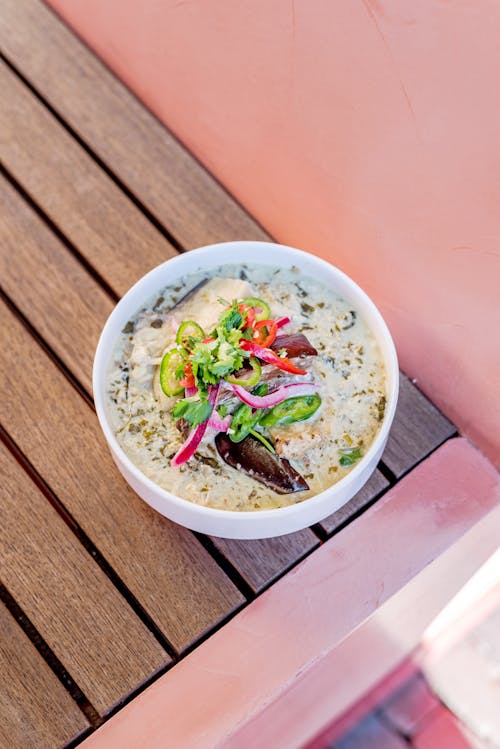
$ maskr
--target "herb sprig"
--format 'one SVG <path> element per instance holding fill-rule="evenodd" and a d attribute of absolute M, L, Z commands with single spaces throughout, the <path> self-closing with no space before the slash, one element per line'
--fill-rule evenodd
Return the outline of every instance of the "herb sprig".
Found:
<path fill-rule="evenodd" d="M 225 300 L 219 298 L 219 302 L 227 307 L 221 314 L 215 327 L 207 337 L 202 338 L 191 335 L 184 341 L 184 345 L 178 349 L 182 358 L 175 370 L 175 378 L 181 382 L 186 375 L 186 367 L 189 367 L 189 376 L 198 392 L 196 398 L 189 397 L 177 400 L 172 412 L 175 419 L 184 418 L 192 427 L 202 423 L 209 417 L 211 408 L 208 402 L 208 388 L 230 374 L 241 369 L 246 359 L 250 357 L 249 352 L 240 347 L 240 340 L 250 340 L 250 333 L 243 329 L 246 322 L 246 312 L 236 299 L 230 304 Z"/>

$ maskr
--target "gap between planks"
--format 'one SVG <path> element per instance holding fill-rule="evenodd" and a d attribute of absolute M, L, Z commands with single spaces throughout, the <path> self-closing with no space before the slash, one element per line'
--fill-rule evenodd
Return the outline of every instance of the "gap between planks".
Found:
<path fill-rule="evenodd" d="M 20 625 L 57 677 L 88 719 L 94 729 L 110 718 L 124 706 L 130 702 L 213 634 L 214 629 L 209 630 L 178 655 L 147 613 L 111 566 L 69 513 L 10 436 L 0 424 L 0 439 L 30 478 L 75 535 L 78 540 L 114 585 L 134 612 L 167 652 L 171 659 L 169 663 L 157 671 L 132 690 L 102 718 L 78 684 L 69 674 L 53 651 L 18 604 L 0 581 L 0 600 L 4 602 L 12 615 Z M 221 619 L 216 628 L 222 627 L 244 608 L 249 601 L 244 600 L 241 605 Z M 79 737 L 69 744 L 68 747 L 78 745 L 88 734 Z"/>
<path fill-rule="evenodd" d="M 110 298 L 115 303 L 119 302 L 120 297 L 71 241 L 19 182 L 10 172 L 0 160 L 0 173 L 32 210 L 44 223 L 63 245 L 69 251 Z"/>
<path fill-rule="evenodd" d="M 445 436 L 444 436 L 442 440 L 433 445 L 432 449 L 428 453 L 417 459 L 416 459 L 414 463 L 398 476 L 393 473 L 390 468 L 381 461 L 377 467 L 390 482 L 390 486 L 385 490 L 387 490 L 397 483 L 398 483 L 431 455 L 446 442 L 449 440 L 461 436 L 457 429 L 456 429 Z M 413 383 L 411 384 L 423 395 L 422 391 Z M 439 412 L 443 416 L 445 415 L 431 402 L 432 404 Z"/>
<path fill-rule="evenodd" d="M 9 451 L 73 533 L 85 549 L 102 570 L 139 618 L 152 634 L 174 662 L 178 658 L 174 648 L 136 598 L 96 546 L 86 534 L 19 447 L 0 423 L 0 438 Z"/>
<path fill-rule="evenodd" d="M 72 678 L 30 620 L 0 581 L 0 600 L 4 602 L 12 615 L 46 661 L 54 673 L 92 725 L 92 729 L 68 744 L 67 748 L 78 745 L 95 729 L 114 715 L 124 706 L 130 702 L 159 678 L 211 636 L 213 629 L 207 632 L 178 656 L 147 615 L 139 604 L 135 605 L 135 597 L 128 590 L 96 548 L 79 527 L 65 508 L 60 505 L 59 501 L 15 443 L 0 425 L 0 438 L 35 484 L 39 488 L 86 549 L 123 596 L 127 602 L 164 648 L 168 650 L 172 660 L 131 691 L 102 718 L 73 678 Z M 248 603 L 244 601 L 241 605 L 222 619 L 217 628 L 223 626 L 235 616 Z"/>
<path fill-rule="evenodd" d="M 150 210 L 139 198 L 101 158 L 59 113 L 27 78 L 21 72 L 1 50 L 0 58 L 5 64 L 19 79 L 33 95 L 50 113 L 54 118 L 127 197 L 145 216 L 167 241 L 179 252 L 186 251 L 180 242 L 168 229 Z M 75 247 L 75 254 L 80 254 Z M 118 298 L 113 290 L 112 294 Z M 98 275 L 93 270 L 93 274 Z"/>
<path fill-rule="evenodd" d="M 36 648 L 64 688 L 78 706 L 94 729 L 100 726 L 104 720 L 75 681 L 64 667 L 59 659 L 12 596 L 0 579 L 0 601 L 4 603 L 9 612 Z M 88 733 L 83 736 L 78 737 L 77 741 L 82 741 Z"/>
<path fill-rule="evenodd" d="M 314 524 L 311 528 L 322 542 L 326 542 L 362 515 L 380 499 L 385 494 L 393 487 L 396 481 L 390 483 L 365 503 L 359 509 L 355 511 L 347 518 L 331 531 L 329 532 L 322 527 L 321 522 Z M 382 474 L 381 465 L 381 461 L 377 467 Z"/>
<path fill-rule="evenodd" d="M 174 666 L 177 661 L 173 661 L 152 675 L 136 688 L 130 691 L 125 698 L 117 704 L 103 716 L 99 714 L 77 683 L 70 675 L 52 650 L 30 620 L 0 580 L 0 602 L 4 603 L 9 612 L 35 647 L 54 674 L 87 719 L 90 724 L 90 728 L 82 734 L 64 745 L 64 749 L 70 749 L 82 743 L 87 737 L 150 686 Z M 178 660 L 185 658 L 184 653 Z"/>
<path fill-rule="evenodd" d="M 29 0 L 7 0 L 5 11 L 6 22 L 1 31 L 9 34 L 9 25 L 19 25 L 26 31 L 26 39 L 17 37 L 11 46 L 9 36 L 4 42 L 4 58 L 25 83 L 61 120 L 87 146 L 90 140 L 90 152 L 100 151 L 96 143 L 95 120 L 88 124 L 79 136 L 79 108 L 65 108 L 66 101 L 60 98 L 65 84 L 46 90 L 47 72 L 56 74 L 61 66 L 67 68 L 66 77 L 80 73 L 73 63 L 76 56 L 89 72 L 89 81 L 102 87 L 97 93 L 99 100 L 104 89 L 109 99 L 120 99 L 115 113 L 122 118 L 124 111 L 128 111 L 132 126 L 122 131 L 137 138 L 141 125 L 151 131 L 155 143 L 160 145 L 181 171 L 187 168 L 188 184 L 194 177 L 202 189 L 197 198 L 208 204 L 213 213 L 218 213 L 221 207 L 229 207 L 229 214 L 223 224 L 224 231 L 236 221 L 238 235 L 249 230 L 260 240 L 272 238 L 256 219 L 250 216 L 240 203 L 228 190 L 161 120 L 119 77 L 89 46 L 52 7 Z M 221 241 L 212 224 L 207 235 L 194 227 L 190 230 L 170 231 L 169 214 L 175 207 L 171 205 L 166 213 L 163 204 L 159 211 L 147 189 L 143 199 L 139 199 L 139 205 L 146 204 L 146 210 L 156 221 L 158 213 L 160 226 L 174 237 L 179 234 L 184 238 L 177 243 L 184 248 Z M 46 38 L 53 44 L 54 52 L 52 66 L 29 54 L 33 46 L 41 48 Z M 119 155 L 115 148 L 98 158 L 107 166 L 108 160 L 114 164 L 110 172 L 120 174 Z M 84 85 L 82 102 L 84 107 L 89 96 L 95 97 L 94 90 Z M 154 145 L 145 151 L 146 161 L 154 157 Z M 186 193 L 174 189 L 173 193 L 182 203 Z M 117 179 L 127 187 L 127 171 Z M 132 195 L 138 194 L 137 183 L 132 177 Z M 172 181 L 167 180 L 162 185 L 166 189 Z"/>

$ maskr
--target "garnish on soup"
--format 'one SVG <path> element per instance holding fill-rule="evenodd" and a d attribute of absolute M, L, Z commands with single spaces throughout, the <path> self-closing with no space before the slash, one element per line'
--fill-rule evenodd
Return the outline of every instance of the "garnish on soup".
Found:
<path fill-rule="evenodd" d="M 160 365 L 160 384 L 166 396 L 184 395 L 175 404 L 171 411 L 174 419 L 184 419 L 192 427 L 189 435 L 172 459 L 172 466 L 180 466 L 194 455 L 207 429 L 227 433 L 231 442 L 238 443 L 250 435 L 261 443 L 253 449 L 258 452 L 264 448 L 275 454 L 266 427 L 277 423 L 288 424 L 310 418 L 322 403 L 317 393 L 318 387 L 315 383 L 291 383 L 268 391 L 268 387 L 262 381 L 262 361 L 279 370 L 303 377 L 308 372 L 295 364 L 287 357 L 287 341 L 293 343 L 294 336 L 284 336 L 277 353 L 270 347 L 276 342 L 278 329 L 291 322 L 290 318 L 272 319 L 269 304 L 255 296 L 229 302 L 221 299 L 217 300 L 224 308 L 213 328 L 208 333 L 194 320 L 185 320 L 179 325 L 176 335 L 176 347 L 166 351 Z M 217 410 L 217 402 L 221 388 L 232 391 L 242 403 L 230 416 L 221 417 Z M 299 334 L 301 350 L 317 353 L 305 336 Z M 253 464 L 247 470 L 239 459 L 242 454 L 241 448 L 232 448 L 231 454 L 243 470 L 252 471 Z M 273 477 L 263 471 L 254 473 L 255 480 L 269 483 Z M 294 483 L 285 487 L 280 485 L 280 491 L 296 491 Z M 269 470 L 276 474 L 276 462 L 280 459 L 275 457 Z M 309 488 L 304 480 L 300 485 L 302 489 Z M 227 454 L 219 449 L 222 458 Z M 300 355 L 296 347 L 294 356 Z"/>
<path fill-rule="evenodd" d="M 109 375 L 109 409 L 119 442 L 136 465 L 159 485 L 191 501 L 226 509 L 262 509 L 282 506 L 308 498 L 341 479 L 364 456 L 381 424 L 385 406 L 385 373 L 376 341 L 359 314 L 328 288 L 290 268 L 250 265 L 219 267 L 209 274 L 196 273 L 162 290 L 131 319 L 120 335 Z"/>

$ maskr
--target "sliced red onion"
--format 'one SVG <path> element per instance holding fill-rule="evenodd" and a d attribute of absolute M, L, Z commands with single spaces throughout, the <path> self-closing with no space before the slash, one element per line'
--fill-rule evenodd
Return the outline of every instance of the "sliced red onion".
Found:
<path fill-rule="evenodd" d="M 287 316 L 285 316 L 276 320 L 277 327 L 280 328 L 290 323 L 291 322 L 291 318 Z"/>
<path fill-rule="evenodd" d="M 218 432 L 227 432 L 231 423 L 232 415 L 228 415 L 223 418 L 219 415 L 215 409 L 209 419 L 208 424 L 208 428 L 213 429 Z"/>
<path fill-rule="evenodd" d="M 190 459 L 196 451 L 204 435 L 209 423 L 209 418 L 203 423 L 198 425 L 191 430 L 186 440 L 171 461 L 172 467 L 177 467 Z M 216 403 L 220 385 L 209 386 L 208 395 L 208 401 L 213 409 Z"/>
<path fill-rule="evenodd" d="M 244 388 L 238 385 L 230 384 L 230 387 L 240 400 L 253 408 L 270 408 L 289 398 L 314 394 L 320 387 L 313 383 L 292 383 L 283 386 L 265 396 L 259 396 L 251 394 Z"/>
<path fill-rule="evenodd" d="M 195 395 L 198 391 L 197 387 L 195 386 L 191 387 L 186 387 L 185 390 L 185 397 L 191 397 Z"/>

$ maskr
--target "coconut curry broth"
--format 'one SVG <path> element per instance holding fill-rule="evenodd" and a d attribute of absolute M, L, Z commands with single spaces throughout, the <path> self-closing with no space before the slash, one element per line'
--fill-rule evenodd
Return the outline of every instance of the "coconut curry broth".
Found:
<path fill-rule="evenodd" d="M 138 468 L 160 486 L 183 498 L 202 505 L 234 510 L 254 510 L 280 507 L 296 503 L 316 494 L 340 480 L 356 464 L 346 455 L 362 456 L 374 439 L 384 415 L 386 390 L 384 368 L 376 341 L 364 322 L 350 305 L 315 280 L 302 276 L 297 268 L 276 268 L 252 265 L 225 266 L 210 273 L 193 274 L 167 287 L 140 310 L 125 326 L 114 351 L 107 383 L 109 415 L 120 445 Z M 184 439 L 170 413 L 176 399 L 165 396 L 159 386 L 158 367 L 165 349 L 174 342 L 178 325 L 185 319 L 199 320 L 205 329 L 214 323 L 222 308 L 216 299 L 220 296 L 229 300 L 255 295 L 269 304 L 275 317 L 287 315 L 293 319 L 284 332 L 303 332 L 319 354 L 302 358 L 301 365 L 308 373 L 302 380 L 317 382 L 323 404 L 310 419 L 285 426 L 269 427 L 269 433 L 279 456 L 287 458 L 308 483 L 310 490 L 281 495 L 225 463 L 214 447 L 215 432 L 209 429 L 194 456 L 185 464 L 175 468 L 169 463 Z M 211 292 L 199 283 L 208 278 L 217 280 Z M 231 399 L 228 410 L 237 405 L 239 401 Z"/>

